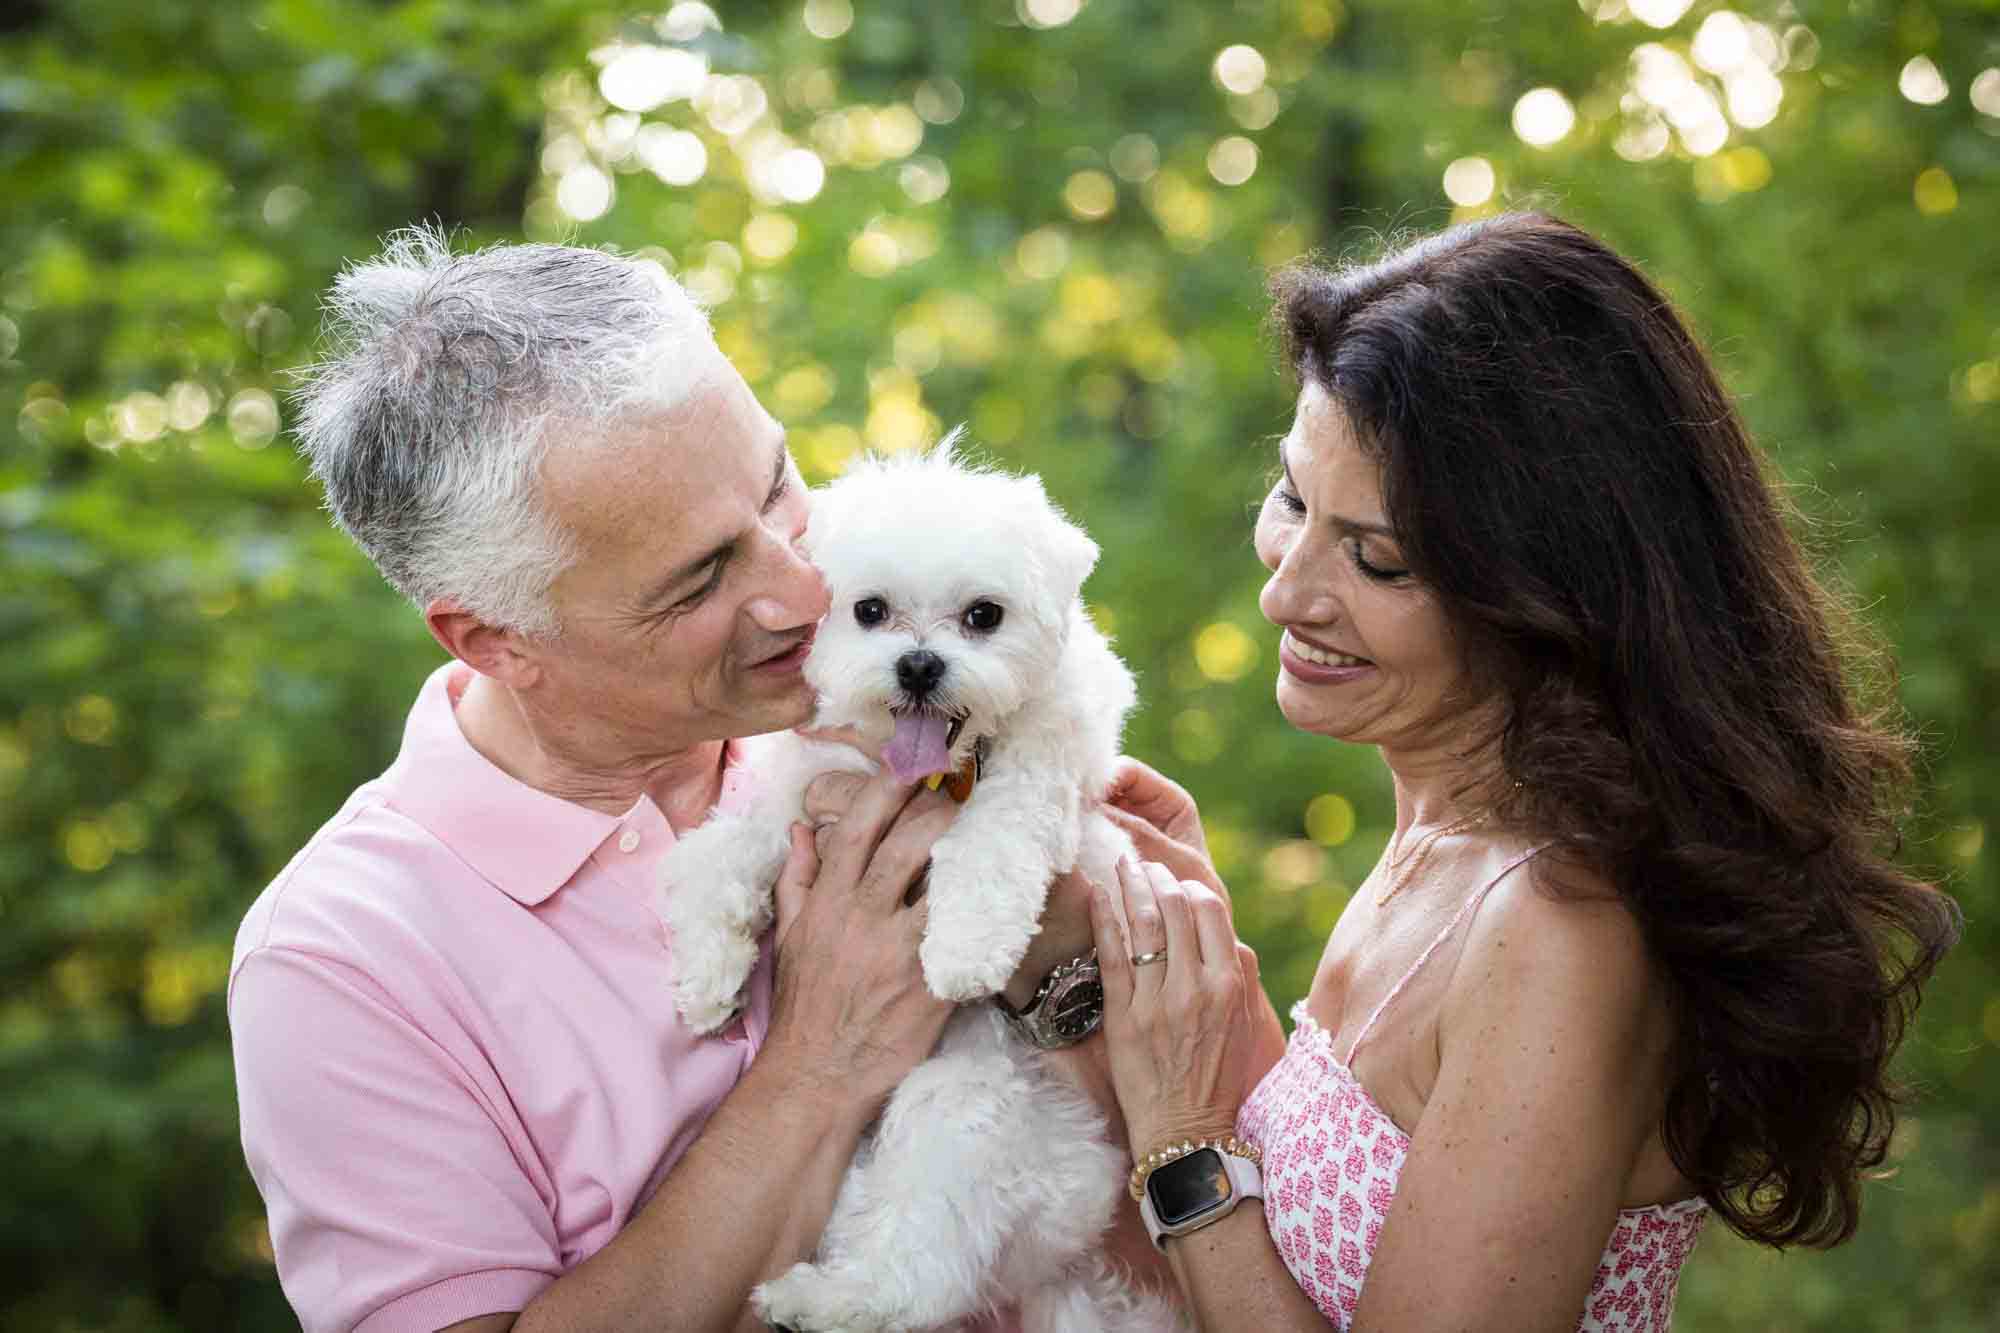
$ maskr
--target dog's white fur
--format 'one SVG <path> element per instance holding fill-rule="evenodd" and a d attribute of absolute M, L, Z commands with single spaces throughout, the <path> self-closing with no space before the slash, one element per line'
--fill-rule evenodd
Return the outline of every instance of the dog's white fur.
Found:
<path fill-rule="evenodd" d="M 931 705 L 966 719 L 950 751 L 955 766 L 987 737 L 983 774 L 948 832 L 933 847 L 921 964 L 933 993 L 963 1002 L 997 994 L 1022 961 L 1053 876 L 1079 864 L 1102 881 L 1129 843 L 1088 801 L 1108 783 L 1124 717 L 1136 700 L 1132 677 L 1085 614 L 1078 595 L 1098 548 L 1049 503 L 1038 480 L 966 467 L 948 441 L 925 455 L 866 460 L 816 495 L 806 544 L 833 594 L 804 671 L 820 697 L 815 727 L 854 726 L 879 743 L 910 698 L 898 683 L 897 658 L 921 647 L 946 663 Z M 932 1056 L 902 1083 L 847 1174 L 816 1255 L 754 1293 L 759 1315 L 797 1330 L 921 1330 L 947 1325 L 987 1308 L 1020 1305 L 1026 1333 L 1159 1329 L 1179 1324 L 1159 1298 L 1133 1290 L 1095 1253 L 1121 1190 L 1125 1155 L 1106 1141 L 1103 1115 L 1010 1030 L 990 1003 L 959 1010 Z M 710 1032 L 730 1017 L 772 914 L 772 890 L 808 780 L 828 770 L 874 771 L 853 749 L 786 734 L 758 739 L 748 759 L 762 790 L 746 814 L 717 814 L 673 849 L 664 872 L 663 912 L 674 934 L 676 1003 L 692 1027 Z M 966 609 L 981 600 L 1003 608 L 1000 626 L 985 634 L 967 626 Z M 858 623 L 857 602 L 882 599 L 889 614 L 873 627 Z"/>

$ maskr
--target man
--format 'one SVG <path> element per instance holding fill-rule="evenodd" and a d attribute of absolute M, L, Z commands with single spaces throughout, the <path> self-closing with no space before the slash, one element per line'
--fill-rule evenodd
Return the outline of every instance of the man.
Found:
<path fill-rule="evenodd" d="M 780 429 L 717 350 L 702 312 L 657 267 L 587 250 L 521 245 L 454 257 L 440 235 L 413 230 L 340 278 L 331 297 L 331 352 L 302 388 L 300 434 L 336 519 L 413 602 L 451 658 L 422 688 L 394 766 L 358 791 L 252 906 L 238 938 L 228 995 L 246 1155 L 266 1202 L 281 1281 L 307 1330 L 756 1328 L 746 1300 L 754 1284 L 810 1254 L 860 1134 L 897 1082 L 933 1046 L 949 1008 L 926 993 L 916 959 L 925 908 L 905 900 L 951 807 L 880 778 L 866 785 L 819 849 L 801 829 L 778 887 L 777 963 L 768 944 L 734 1026 L 700 1039 L 676 1021 L 670 994 L 672 946 L 650 904 L 657 863 L 676 836 L 756 780 L 736 766 L 731 739 L 803 723 L 813 703 L 800 671 L 827 594 L 797 547 L 809 513 Z"/>

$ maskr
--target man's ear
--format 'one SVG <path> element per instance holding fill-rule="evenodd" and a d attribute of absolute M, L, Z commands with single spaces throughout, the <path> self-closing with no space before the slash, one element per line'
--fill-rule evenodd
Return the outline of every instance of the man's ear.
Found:
<path fill-rule="evenodd" d="M 531 686 L 539 678 L 540 664 L 534 654 L 524 651 L 524 641 L 517 631 L 495 626 L 449 599 L 433 599 L 425 608 L 425 622 L 431 634 L 445 651 L 483 675 L 516 689 Z"/>

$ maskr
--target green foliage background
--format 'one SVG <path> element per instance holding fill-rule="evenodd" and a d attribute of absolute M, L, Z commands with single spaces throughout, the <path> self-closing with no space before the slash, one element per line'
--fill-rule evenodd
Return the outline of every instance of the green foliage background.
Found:
<path fill-rule="evenodd" d="M 1833 1255 L 1768 1255 L 1713 1231 L 1684 1281 L 1680 1326 L 1701 1331 L 2000 1327 L 2000 934 L 1988 804 L 2000 780 L 2000 642 L 1986 594 L 2000 573 L 2000 124 L 2000 72 L 2000 5 L 1991 0 L 1741 0 L 1784 55 L 1777 116 L 1697 158 L 1631 94 L 1634 48 L 1652 42 L 1685 56 L 1712 3 L 1655 29 L 1612 0 L 1225 0 L 1173 6 L 1126 0 L 1042 0 L 751 2 L 630 14 L 605 1 L 38 0 L 0 17 L 0 1087 L 2 1326 L 27 1329 L 253 1329 L 285 1326 L 257 1198 L 239 1160 L 222 994 L 234 926 L 251 897 L 347 793 L 391 758 L 404 709 L 437 654 L 414 617 L 327 524 L 282 435 L 284 371 L 310 356 L 320 290 L 391 228 L 435 217 L 474 241 L 569 234 L 654 255 L 712 301 L 721 339 L 821 477 L 861 444 L 908 445 L 962 419 L 1003 463 L 1036 469 L 1106 548 L 1090 594 L 1143 679 L 1129 746 L 1194 788 L 1281 1009 L 1305 989 L 1322 938 L 1384 841 L 1392 812 L 1374 756 L 1290 733 L 1270 705 L 1273 637 L 1259 617 L 1247 524 L 1290 400 L 1261 326 L 1265 269 L 1307 250 L 1364 251 L 1379 231 L 1447 222 L 1446 165 L 1483 158 L 1502 202 L 1536 201 L 1604 233 L 1667 287 L 1711 345 L 1826 557 L 1901 659 L 1904 698 L 1927 743 L 1929 789 L 1907 855 L 1951 884 L 1969 919 L 1905 1052 L 1926 1096 L 1896 1141 L 1897 1178 L 1873 1187 L 1859 1239 Z M 598 81 L 621 42 L 698 53 L 708 72 L 701 96 L 619 114 Z M 1537 86 L 1561 90 L 1578 118 L 1553 147 L 1530 148 L 1509 125 L 1518 98 Z M 1943 76 L 1943 101 L 1909 80 L 1919 55 Z M 700 181 L 669 186 L 690 145 L 707 158 Z"/>

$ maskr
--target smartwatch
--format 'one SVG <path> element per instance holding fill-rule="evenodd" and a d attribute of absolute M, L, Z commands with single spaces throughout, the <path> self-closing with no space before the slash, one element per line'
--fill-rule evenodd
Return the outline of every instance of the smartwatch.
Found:
<path fill-rule="evenodd" d="M 1226 1150 L 1219 1144 L 1203 1142 L 1149 1169 L 1138 1192 L 1140 1213 L 1156 1248 L 1163 1251 L 1165 1239 L 1198 1230 L 1228 1215 L 1245 1198 L 1262 1198 L 1262 1180 L 1258 1163 L 1249 1156 Z"/>

